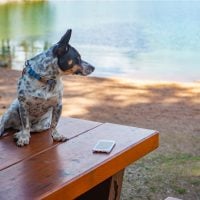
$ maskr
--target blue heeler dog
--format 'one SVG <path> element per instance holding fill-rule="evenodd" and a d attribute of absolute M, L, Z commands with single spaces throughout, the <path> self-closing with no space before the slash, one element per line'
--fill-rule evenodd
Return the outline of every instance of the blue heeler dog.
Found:
<path fill-rule="evenodd" d="M 44 130 L 50 129 L 53 140 L 65 142 L 68 139 L 64 136 L 59 134 L 56 129 L 62 110 L 62 96 L 63 88 L 61 79 L 61 75 L 66 74 L 70 75 L 74 74 L 86 76 L 93 72 L 95 68 L 88 63 L 82 60 L 80 54 L 76 49 L 69 45 L 69 41 L 71 36 L 71 29 L 69 29 L 56 45 L 53 46 L 46 51 L 26 61 L 22 75 L 18 82 L 17 97 L 2 117 L 0 128 L 0 137 L 5 133 L 7 129 L 12 128 L 18 130 L 18 132 L 14 134 L 14 139 L 19 147 L 29 144 L 30 138 L 31 137 L 30 132 L 40 132 Z"/>

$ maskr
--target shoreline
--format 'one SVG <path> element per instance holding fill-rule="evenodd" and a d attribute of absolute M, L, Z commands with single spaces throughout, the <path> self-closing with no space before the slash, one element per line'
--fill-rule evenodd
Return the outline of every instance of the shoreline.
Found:
<path fill-rule="evenodd" d="M 148 79 L 150 80 L 146 79 L 142 80 L 143 79 L 137 79 L 137 78 L 133 80 L 132 79 L 132 78 L 119 77 L 115 76 L 111 77 L 100 77 L 94 76 L 94 78 L 110 79 L 113 80 L 117 81 L 130 83 L 143 84 L 170 84 L 187 85 L 200 84 L 200 80 L 188 81 L 180 81 L 176 80 L 178 81 L 170 80 L 154 80 Z M 93 77 L 92 75 L 91 77 Z"/>
<path fill-rule="evenodd" d="M 182 85 L 180 84 L 187 85 L 200 84 L 200 80 L 186 81 L 182 80 L 163 80 L 149 79 L 145 79 L 126 76 L 117 76 L 113 75 L 107 76 L 97 76 L 91 75 L 87 77 L 89 78 L 98 79 L 106 79 L 111 80 L 118 81 L 126 83 L 126 82 L 128 83 L 145 84 L 175 84 Z M 6 70 L 16 72 L 17 74 L 22 72 L 22 70 L 15 69 L 9 68 L 0 67 L 0 70 Z M 66 77 L 66 75 L 62 76 L 65 77 Z M 69 75 L 72 76 L 74 75 Z"/>
<path fill-rule="evenodd" d="M 187 83 L 185 84 L 190 83 L 188 84 L 192 83 L 196 83 L 200 82 L 200 79 L 196 80 L 190 80 L 182 79 L 182 80 L 177 78 L 176 80 L 176 78 L 172 79 L 164 79 L 162 80 L 157 77 L 158 78 L 144 78 L 144 76 L 138 77 L 137 78 L 137 74 L 134 76 L 125 75 L 119 76 L 114 73 L 109 75 L 107 74 L 102 74 L 95 76 L 94 77 L 99 78 L 117 79 L 121 79 L 130 80 L 134 82 L 136 82 L 143 83 L 141 82 L 148 83 L 181 83 L 179 84 L 184 83 L 182 84 Z M 92 76 L 93 78 L 93 74 Z"/>

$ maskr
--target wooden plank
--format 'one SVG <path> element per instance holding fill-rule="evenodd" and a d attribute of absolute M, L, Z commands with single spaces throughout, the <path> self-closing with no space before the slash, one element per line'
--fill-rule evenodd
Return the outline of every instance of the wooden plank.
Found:
<path fill-rule="evenodd" d="M 46 149 L 51 148 L 59 144 L 61 143 L 59 143 L 53 142 L 52 138 L 49 132 L 45 131 L 46 132 L 38 133 L 33 133 L 31 137 L 30 144 L 26 146 L 21 148 L 16 146 L 17 145 L 13 142 L 13 138 L 12 135 L 0 138 L 0 170 L 1 170 L 10 166 L 24 159 L 39 153 L 46 150 Z M 101 123 L 84 120 L 77 119 L 71 118 L 61 118 L 58 125 L 58 131 L 64 135 L 65 135 L 70 139 L 85 132 L 94 128 L 97 126 L 101 125 Z"/>
<path fill-rule="evenodd" d="M 66 136 L 70 139 L 71 139 L 78 136 L 79 135 L 92 129 L 98 126 L 102 125 L 102 123 L 98 122 L 91 121 L 87 120 L 73 118 L 61 117 L 59 121 L 59 123 L 57 127 L 58 132 Z"/>
<path fill-rule="evenodd" d="M 136 141 L 130 145 L 131 137 L 127 137 L 125 141 L 120 137 L 117 139 L 118 147 L 120 147 L 120 150 L 115 148 L 111 155 L 106 159 L 103 157 L 107 155 L 97 154 L 94 158 L 98 164 L 92 168 L 86 170 L 86 171 L 83 175 L 79 175 L 78 178 L 74 178 L 65 185 L 64 183 L 61 187 L 46 194 L 42 199 L 70 199 L 74 199 L 78 195 L 82 194 L 101 182 L 101 181 L 106 179 L 124 168 L 131 163 L 137 160 L 148 153 L 154 149 L 158 147 L 158 136 L 159 136 L 158 132 L 153 132 L 151 136 L 150 135 L 143 138 L 144 135 L 140 131 L 141 137 L 135 134 L 136 138 L 132 138 L 132 142 Z M 105 133 L 108 134 L 108 132 L 113 130 L 106 127 Z M 121 134 L 121 136 L 127 136 L 127 134 Z M 121 131 L 120 127 L 116 132 Z M 102 158 L 101 162 L 97 159 Z M 104 134 L 104 139 L 106 136 Z M 111 137 L 106 137 L 109 138 Z"/>
<path fill-rule="evenodd" d="M 108 178 L 125 168 L 128 165 L 158 147 L 158 133 L 154 131 L 149 130 L 117 125 L 106 123 L 73 139 L 66 143 L 63 143 L 57 146 L 28 159 L 16 164 L 13 166 L 3 170 L 0 174 L 0 179 L 2 183 L 0 189 L 0 194 L 1 200 L 8 199 L 12 200 L 18 198 L 22 200 L 25 199 L 74 199 Z M 99 139 L 111 139 L 116 141 L 116 146 L 110 154 L 95 154 L 91 152 L 93 147 Z"/>

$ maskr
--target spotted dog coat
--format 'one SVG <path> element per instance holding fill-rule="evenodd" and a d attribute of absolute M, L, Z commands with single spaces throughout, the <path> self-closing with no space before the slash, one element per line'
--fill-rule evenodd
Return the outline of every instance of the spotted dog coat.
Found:
<path fill-rule="evenodd" d="M 68 139 L 64 136 L 59 134 L 56 129 L 62 110 L 62 97 L 63 87 L 61 79 L 61 75 L 66 74 L 71 74 L 88 75 L 94 71 L 94 67 L 82 60 L 80 55 L 76 49 L 69 45 L 69 40 L 71 36 L 71 29 L 69 29 L 57 44 L 45 51 L 27 61 L 21 77 L 18 82 L 17 93 L 17 99 L 15 99 L 3 116 L 0 125 L 0 137 L 5 133 L 6 129 L 12 128 L 18 130 L 18 132 L 14 134 L 14 138 L 18 146 L 23 146 L 29 144 L 30 138 L 31 137 L 30 132 L 39 132 L 44 130 L 51 129 L 51 135 L 55 141 L 65 141 Z"/>

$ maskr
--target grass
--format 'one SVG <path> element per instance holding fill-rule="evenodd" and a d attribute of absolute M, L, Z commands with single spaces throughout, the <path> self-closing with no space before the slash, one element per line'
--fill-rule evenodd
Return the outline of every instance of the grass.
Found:
<path fill-rule="evenodd" d="M 122 200 L 128 199 L 141 200 L 153 200 L 162 199 L 168 196 L 174 196 L 178 198 L 185 199 L 197 200 L 200 198 L 199 194 L 200 179 L 199 175 L 200 169 L 200 157 L 187 154 L 177 154 L 165 155 L 157 153 L 152 153 L 139 161 L 130 166 L 126 171 L 125 176 L 123 188 L 123 194 L 127 194 L 122 196 Z M 129 196 L 126 195 L 129 194 Z"/>

